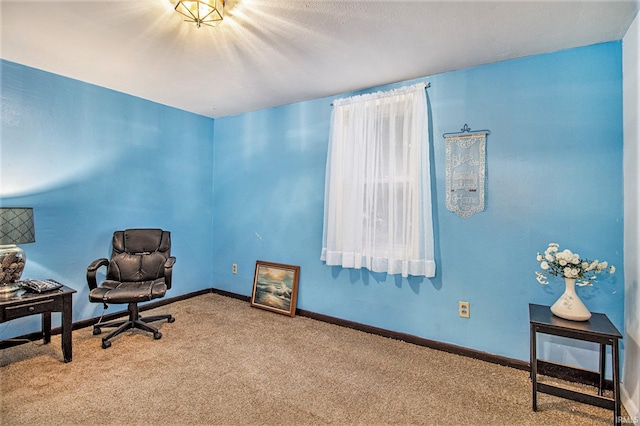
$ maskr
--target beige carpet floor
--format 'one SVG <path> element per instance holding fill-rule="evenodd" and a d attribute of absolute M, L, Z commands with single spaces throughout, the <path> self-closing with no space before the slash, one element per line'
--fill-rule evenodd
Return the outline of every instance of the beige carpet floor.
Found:
<path fill-rule="evenodd" d="M 90 327 L 73 332 L 73 362 L 63 364 L 58 334 L 49 345 L 33 342 L 0 351 L 0 425 L 298 425 L 333 424 L 374 425 L 390 424 L 469 425 L 605 425 L 613 423 L 612 411 L 540 394 L 538 412 L 531 411 L 531 385 L 527 372 L 484 362 L 301 317 L 292 318 L 252 307 L 246 302 L 214 294 L 207 294 L 161 307 L 149 312 L 171 312 L 177 318 L 173 324 L 159 323 L 163 338 L 158 341 L 141 332 L 128 332 L 114 340 L 111 348 L 102 350 L 99 336 L 93 336 Z"/>

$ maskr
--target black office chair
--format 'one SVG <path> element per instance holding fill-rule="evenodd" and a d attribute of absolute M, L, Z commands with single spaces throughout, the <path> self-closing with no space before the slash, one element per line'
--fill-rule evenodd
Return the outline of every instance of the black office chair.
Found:
<path fill-rule="evenodd" d="M 172 268 L 177 258 L 170 256 L 171 243 L 170 232 L 159 229 L 130 229 L 113 233 L 111 260 L 103 258 L 94 261 L 87 267 L 87 281 L 90 289 L 89 301 L 95 303 L 103 303 L 106 310 L 107 304 L 128 304 L 129 319 L 101 322 L 94 325 L 93 334 L 98 335 L 103 327 L 119 327 L 102 338 L 102 349 L 111 347 L 111 339 L 126 330 L 136 328 L 153 333 L 154 339 L 160 339 L 163 335 L 155 328 L 147 323 L 163 319 L 171 323 L 176 320 L 170 314 L 145 317 L 140 317 L 138 303 L 164 297 L 166 292 L 172 286 Z M 96 277 L 97 270 L 103 266 L 107 266 L 106 279 L 98 287 Z"/>

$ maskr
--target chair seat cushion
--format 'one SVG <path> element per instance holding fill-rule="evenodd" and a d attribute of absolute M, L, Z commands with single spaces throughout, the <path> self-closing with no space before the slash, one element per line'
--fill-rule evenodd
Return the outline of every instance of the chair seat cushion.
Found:
<path fill-rule="evenodd" d="M 146 301 L 165 296 L 167 288 L 163 277 L 152 281 L 128 282 L 121 282 L 109 280 L 103 282 L 101 286 L 90 291 L 89 296 L 90 302 L 119 303 L 134 303 Z"/>

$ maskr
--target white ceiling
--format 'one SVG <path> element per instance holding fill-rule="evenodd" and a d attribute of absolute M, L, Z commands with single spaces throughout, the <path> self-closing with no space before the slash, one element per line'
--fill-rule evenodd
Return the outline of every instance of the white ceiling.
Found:
<path fill-rule="evenodd" d="M 495 1 L 291 0 L 227 0 L 226 19 L 217 27 L 196 27 L 183 21 L 173 9 L 175 0 L 89 0 L 71 1 L 0 0 L 1 45 L 0 52 L 2 58 L 214 118 L 311 99 L 319 98 L 498 61 L 609 41 L 622 39 L 639 8 L 638 0 Z"/>

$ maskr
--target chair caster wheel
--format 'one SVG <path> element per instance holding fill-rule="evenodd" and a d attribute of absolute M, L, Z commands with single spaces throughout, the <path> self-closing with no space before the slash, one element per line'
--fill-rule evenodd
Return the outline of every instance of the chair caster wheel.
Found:
<path fill-rule="evenodd" d="M 167 322 L 170 323 L 171 323 L 175 322 L 175 318 L 173 317 L 169 317 L 171 318 L 168 318 Z"/>
<path fill-rule="evenodd" d="M 97 327 L 94 327 L 93 330 L 93 335 L 97 335 L 101 334 L 101 328 Z"/>
<path fill-rule="evenodd" d="M 103 341 L 102 343 L 102 347 L 103 349 L 107 349 L 107 348 L 111 347 L 111 342 L 109 341 Z"/>
<path fill-rule="evenodd" d="M 162 335 L 160 332 L 155 332 L 153 335 L 154 339 L 156 340 L 161 339 Z"/>

